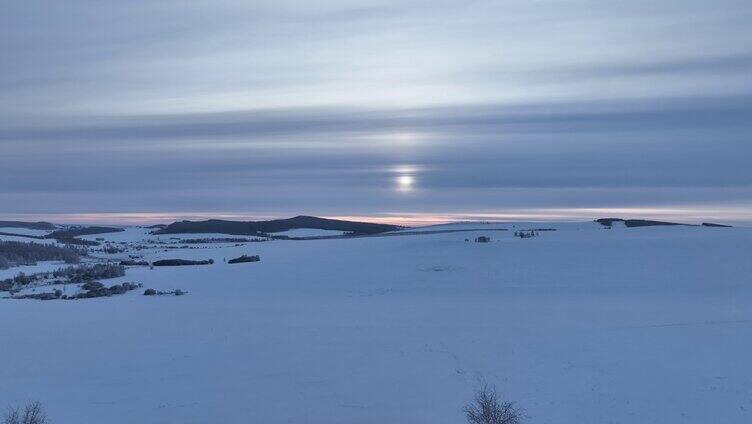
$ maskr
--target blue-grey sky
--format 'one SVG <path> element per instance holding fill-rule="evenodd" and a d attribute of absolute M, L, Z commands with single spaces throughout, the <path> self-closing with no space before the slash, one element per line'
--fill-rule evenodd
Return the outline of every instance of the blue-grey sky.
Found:
<path fill-rule="evenodd" d="M 752 3 L 747 0 L 685 0 L 349 1 L 67 1 L 8 1 L 0 17 L 0 217 L 105 221 L 213 216 L 280 216 L 304 214 L 422 219 L 505 218 L 585 218 L 614 215 L 752 222 L 752 43 Z"/>

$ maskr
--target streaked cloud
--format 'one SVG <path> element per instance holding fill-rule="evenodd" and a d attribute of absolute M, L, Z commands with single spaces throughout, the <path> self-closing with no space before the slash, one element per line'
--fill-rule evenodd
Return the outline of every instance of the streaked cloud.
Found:
<path fill-rule="evenodd" d="M 193 213 L 361 215 L 365 214 L 498 215 L 513 209 L 535 215 L 534 210 L 600 211 L 603 207 L 659 214 L 658 210 L 730 210 L 752 202 L 752 177 L 747 164 L 752 156 L 752 51 L 747 44 L 752 34 L 752 4 L 739 0 L 691 0 L 607 2 L 593 0 L 487 1 L 462 2 L 392 1 L 243 2 L 223 0 L 218 2 L 148 2 L 34 1 L 9 4 L 0 18 L 0 48 L 4 62 L 0 78 L 0 214 L 171 214 L 178 217 Z"/>

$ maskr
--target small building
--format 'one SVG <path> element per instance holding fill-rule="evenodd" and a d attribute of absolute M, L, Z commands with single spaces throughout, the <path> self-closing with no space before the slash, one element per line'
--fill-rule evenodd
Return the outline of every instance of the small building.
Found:
<path fill-rule="evenodd" d="M 491 242 L 491 238 L 488 236 L 480 236 L 475 239 L 476 244 L 477 243 L 487 243 Z"/>

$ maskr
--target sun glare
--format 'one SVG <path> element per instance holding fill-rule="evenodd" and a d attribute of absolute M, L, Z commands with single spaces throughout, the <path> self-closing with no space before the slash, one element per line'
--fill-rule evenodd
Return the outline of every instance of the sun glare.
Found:
<path fill-rule="evenodd" d="M 397 184 L 399 191 L 407 192 L 413 190 L 414 181 L 414 177 L 411 175 L 404 174 L 397 177 Z"/>

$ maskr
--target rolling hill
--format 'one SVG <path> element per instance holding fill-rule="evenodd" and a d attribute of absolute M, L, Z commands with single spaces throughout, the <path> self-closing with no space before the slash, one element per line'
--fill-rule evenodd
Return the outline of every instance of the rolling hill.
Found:
<path fill-rule="evenodd" d="M 216 233 L 236 235 L 255 235 L 280 232 L 301 228 L 329 230 L 348 232 L 359 235 L 375 234 L 398 230 L 403 227 L 394 225 L 338 220 L 307 216 L 297 216 L 292 218 L 263 221 L 239 221 L 217 220 L 195 221 L 182 221 L 171 224 L 162 229 L 155 231 L 155 234 L 200 233 Z"/>

